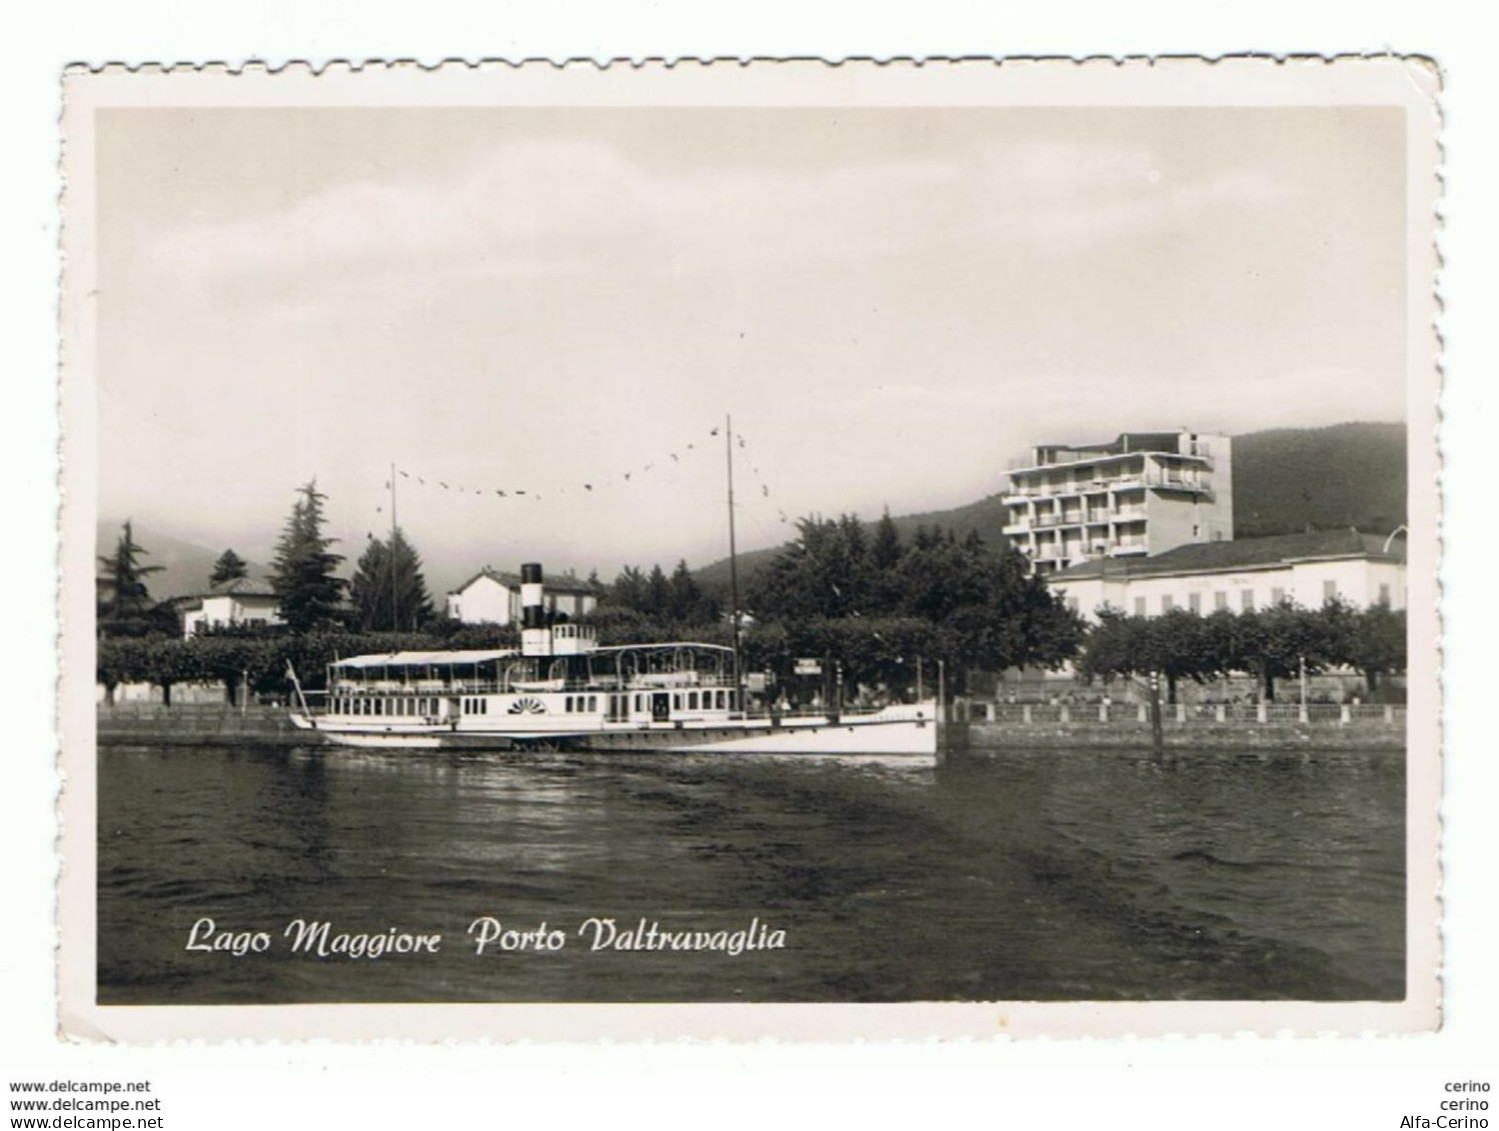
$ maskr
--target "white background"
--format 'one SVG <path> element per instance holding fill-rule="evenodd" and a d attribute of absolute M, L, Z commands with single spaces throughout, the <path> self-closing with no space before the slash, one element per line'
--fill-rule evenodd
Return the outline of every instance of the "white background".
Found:
<path fill-rule="evenodd" d="M 1499 122 L 1494 38 L 1469 6 L 1448 3 L 1052 4 L 1013 6 L 935 2 L 886 8 L 762 1 L 712 13 L 694 3 L 533 5 L 287 1 L 267 4 L 71 3 L 12 10 L 0 79 L 4 136 L 0 327 L 5 399 L 0 465 L 5 491 L 3 716 L 6 720 L 0 987 L 0 1085 L 14 1079 L 152 1079 L 170 1129 L 265 1127 L 551 1124 L 561 1125 L 906 1125 L 954 1119 L 977 1125 L 1399 1128 L 1402 1114 L 1436 1115 L 1443 1081 L 1496 1078 L 1491 1022 L 1495 1012 L 1495 748 L 1489 723 L 1492 611 L 1486 415 L 1495 374 L 1493 276 Z M 1447 231 L 1442 238 L 1446 388 L 1443 432 L 1448 500 L 1445 583 L 1448 782 L 1445 815 L 1447 1024 L 1441 1034 L 1399 1039 L 1188 1039 L 885 1046 L 662 1046 L 457 1048 L 297 1046 L 125 1049 L 62 1045 L 53 1037 L 53 645 L 55 461 L 55 319 L 58 74 L 68 61 L 165 61 L 489 57 L 1015 54 L 1217 54 L 1246 50 L 1325 53 L 1392 50 L 1433 54 L 1446 71 Z"/>

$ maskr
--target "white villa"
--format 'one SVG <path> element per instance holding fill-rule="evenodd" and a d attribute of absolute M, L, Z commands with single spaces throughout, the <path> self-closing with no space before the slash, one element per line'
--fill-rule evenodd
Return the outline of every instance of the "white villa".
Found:
<path fill-rule="evenodd" d="M 521 598 L 521 579 L 519 574 L 497 571 L 486 566 L 446 596 L 446 610 L 448 617 L 466 624 L 487 624 L 507 625 L 520 622 Z M 570 573 L 546 577 L 544 593 L 545 607 L 548 614 L 575 618 L 592 612 L 597 606 L 600 594 L 599 586 Z"/>
<path fill-rule="evenodd" d="M 278 597 L 268 582 L 250 578 L 236 578 L 215 585 L 205 592 L 180 599 L 177 604 L 182 614 L 184 636 L 190 638 L 202 629 L 240 625 L 274 625 L 284 623 L 280 615 Z"/>

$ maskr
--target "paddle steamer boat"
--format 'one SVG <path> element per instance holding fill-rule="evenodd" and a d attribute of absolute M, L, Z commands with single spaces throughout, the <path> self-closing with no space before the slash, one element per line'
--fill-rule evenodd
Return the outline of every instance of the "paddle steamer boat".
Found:
<path fill-rule="evenodd" d="M 938 734 L 934 701 L 871 710 L 800 715 L 746 709 L 732 648 L 689 641 L 600 647 L 591 626 L 570 623 L 546 625 L 542 568 L 535 563 L 522 566 L 522 646 L 516 649 L 392 653 L 355 656 L 330 664 L 322 709 L 314 712 L 298 686 L 299 709 L 291 714 L 294 726 L 318 732 L 336 744 L 361 747 L 728 751 L 806 753 L 935 754 Z"/>

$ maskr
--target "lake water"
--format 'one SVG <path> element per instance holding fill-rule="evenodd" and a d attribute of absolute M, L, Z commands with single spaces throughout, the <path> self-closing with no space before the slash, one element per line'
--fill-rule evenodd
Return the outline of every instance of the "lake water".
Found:
<path fill-rule="evenodd" d="M 1396 751 L 1259 758 L 1212 751 L 1159 763 L 1139 753 L 1011 751 L 936 767 L 908 762 L 692 755 L 368 754 L 348 751 L 105 747 L 99 754 L 99 1000 L 103 1004 L 472 1001 L 825 1001 L 1167 999 L 1399 1000 L 1404 994 L 1404 756 Z M 752 920 L 785 933 L 786 947 L 740 953 L 591 950 L 576 930 L 590 916 L 659 922 L 662 930 L 744 930 Z M 358 959 L 290 954 L 282 928 L 297 917 L 330 921 L 335 932 L 443 934 L 440 953 Z M 545 923 L 568 934 L 562 951 L 475 954 L 465 931 L 481 915 L 524 930 Z M 272 948 L 240 957 L 185 950 L 195 920 L 210 916 L 221 931 L 266 931 Z"/>

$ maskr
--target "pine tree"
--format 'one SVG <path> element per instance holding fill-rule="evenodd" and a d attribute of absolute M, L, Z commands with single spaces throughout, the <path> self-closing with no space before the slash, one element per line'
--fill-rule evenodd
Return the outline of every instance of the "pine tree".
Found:
<path fill-rule="evenodd" d="M 352 601 L 365 631 L 417 631 L 433 617 L 433 607 L 423 574 L 420 556 L 398 527 L 390 543 L 372 538 L 357 564 L 350 588 Z"/>
<path fill-rule="evenodd" d="M 149 552 L 134 542 L 132 522 L 126 521 L 113 554 L 99 556 L 100 575 L 97 581 L 97 607 L 99 620 L 113 622 L 117 627 L 128 622 L 144 623 L 148 618 L 153 606 L 145 580 L 146 575 L 160 571 L 163 567 L 141 565 L 138 559 Z"/>
<path fill-rule="evenodd" d="M 688 567 L 686 561 L 681 559 L 669 579 L 669 614 L 672 620 L 683 623 L 704 623 L 714 618 L 700 587 Z"/>
<path fill-rule="evenodd" d="M 882 571 L 892 569 L 899 561 L 902 551 L 900 535 L 887 507 L 876 525 L 875 533 L 871 550 L 872 563 L 877 570 Z"/>
<path fill-rule="evenodd" d="M 656 563 L 646 580 L 642 611 L 652 616 L 663 617 L 670 615 L 670 584 L 660 565 Z"/>
<path fill-rule="evenodd" d="M 333 573 L 344 558 L 328 551 L 336 540 L 323 536 L 325 494 L 318 493 L 314 479 L 298 489 L 299 496 L 288 519 L 277 547 L 271 583 L 280 599 L 281 616 L 293 632 L 304 632 L 328 623 L 336 617 L 345 582 Z"/>
<path fill-rule="evenodd" d="M 209 580 L 211 586 L 216 586 L 225 582 L 247 577 L 247 563 L 237 555 L 233 549 L 229 548 L 222 553 L 215 563 Z"/>
<path fill-rule="evenodd" d="M 617 607 L 637 612 L 643 611 L 645 602 L 645 579 L 640 569 L 634 566 L 625 566 L 617 576 L 607 595 L 608 603 Z"/>

